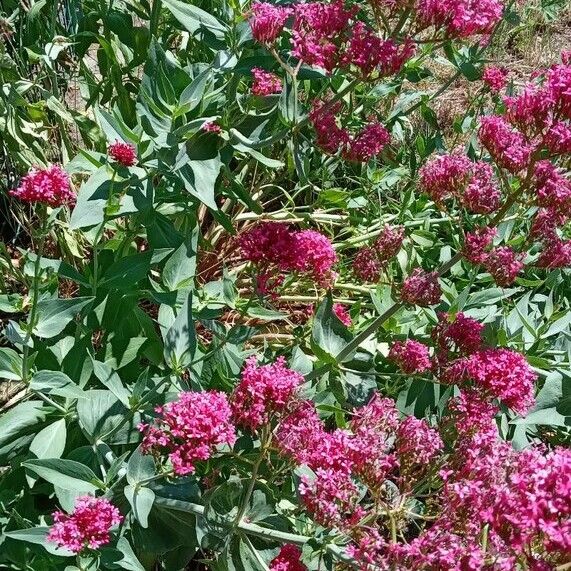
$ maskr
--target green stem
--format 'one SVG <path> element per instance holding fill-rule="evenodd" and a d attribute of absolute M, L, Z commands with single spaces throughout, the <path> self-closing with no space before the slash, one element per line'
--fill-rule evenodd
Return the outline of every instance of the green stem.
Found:
<path fill-rule="evenodd" d="M 26 335 L 24 339 L 22 371 L 22 379 L 25 383 L 28 381 L 29 369 L 28 363 L 29 351 L 29 342 L 32 336 L 34 327 L 36 326 L 37 316 L 37 309 L 39 294 L 39 285 L 41 273 L 41 260 L 44 248 L 48 230 L 46 222 L 46 214 L 44 210 L 41 214 L 42 224 L 40 230 L 40 240 L 34 264 L 34 272 L 32 284 L 32 291 L 31 306 L 26 331 Z"/>
<path fill-rule="evenodd" d="M 252 468 L 252 471 L 248 486 L 244 498 L 236 516 L 234 523 L 234 527 L 238 527 L 246 511 L 255 486 L 259 470 L 260 467 L 265 457 L 271 438 L 271 432 L 268 432 L 264 426 L 260 441 L 260 453 Z"/>
<path fill-rule="evenodd" d="M 157 36 L 159 20 L 161 8 L 161 0 L 153 0 L 152 8 L 151 11 L 149 28 L 151 37 L 155 37 Z"/>

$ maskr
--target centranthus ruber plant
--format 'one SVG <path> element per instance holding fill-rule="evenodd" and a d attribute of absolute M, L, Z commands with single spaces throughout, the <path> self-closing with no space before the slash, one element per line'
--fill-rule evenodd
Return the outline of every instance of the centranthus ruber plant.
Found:
<path fill-rule="evenodd" d="M 547 37 L 556 7 L 500 0 L 332 0 L 275 2 L 159 0 L 136 3 L 80 3 L 68 12 L 50 0 L 26 8 L 13 1 L 0 14 L 0 141 L 5 222 L 0 228 L 1 391 L 0 434 L 0 568 L 36 571 L 180 571 L 204 567 L 218 571 L 565 571 L 571 560 L 571 374 L 571 52 L 565 50 L 519 65 L 521 37 Z"/>

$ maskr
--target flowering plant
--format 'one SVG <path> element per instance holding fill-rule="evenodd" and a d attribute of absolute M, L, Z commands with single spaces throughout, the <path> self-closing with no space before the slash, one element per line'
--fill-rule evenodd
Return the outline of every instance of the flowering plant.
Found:
<path fill-rule="evenodd" d="M 199 6 L 178 0 L 93 4 L 69 23 L 53 1 L 51 37 L 16 31 L 20 8 L 0 23 L 0 34 L 9 38 L 6 62 L 24 45 L 37 80 L 17 76 L 8 63 L 0 67 L 11 119 L 0 123 L 3 149 L 13 147 L 4 198 L 17 231 L 2 243 L 0 377 L 11 390 L 0 417 L 0 564 L 7 569 L 93 571 L 97 569 L 180 570 L 202 564 L 227 571 L 297 571 L 321 569 L 487 571 L 568 569 L 571 552 L 570 360 L 571 356 L 571 244 L 567 223 L 571 210 L 571 51 L 523 77 L 494 61 L 500 36 L 516 29 L 527 8 L 501 0 L 323 0 L 307 2 L 204 2 Z M 471 95 L 451 120 L 447 93 L 459 85 Z M 67 93 L 74 75 L 81 77 L 82 108 L 72 107 Z M 49 152 L 37 150 L 42 137 L 52 144 Z"/>

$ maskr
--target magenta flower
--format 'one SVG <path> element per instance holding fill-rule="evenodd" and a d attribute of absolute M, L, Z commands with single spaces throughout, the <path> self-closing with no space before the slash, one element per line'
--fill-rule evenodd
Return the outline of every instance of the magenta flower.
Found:
<path fill-rule="evenodd" d="M 438 276 L 437 272 L 426 272 L 420 268 L 415 268 L 411 274 L 404 281 L 401 288 L 401 300 L 406 303 L 423 307 L 438 304 L 442 295 L 442 291 L 438 280 Z"/>
<path fill-rule="evenodd" d="M 20 181 L 20 185 L 17 189 L 10 191 L 11 195 L 23 201 L 34 203 L 44 203 L 50 206 L 55 207 L 61 206 L 65 204 L 73 204 L 75 201 L 75 195 L 71 188 L 69 176 L 60 165 L 54 164 L 45 169 L 34 168 Z"/>
<path fill-rule="evenodd" d="M 498 286 L 503 287 L 508 287 L 514 282 L 524 266 L 523 260 L 526 254 L 522 253 L 516 253 L 510 246 L 498 246 L 490 251 L 483 262 L 484 267 L 491 275 Z"/>
<path fill-rule="evenodd" d="M 234 390 L 231 397 L 231 404 L 233 416 L 237 424 L 254 431 L 266 424 L 274 417 L 285 411 L 287 406 L 295 394 L 297 388 L 303 381 L 303 377 L 298 373 L 286 367 L 284 357 L 279 357 L 274 363 L 262 366 L 257 366 L 257 359 L 254 355 L 248 359 L 241 375 L 241 380 Z"/>
<path fill-rule="evenodd" d="M 135 164 L 137 159 L 136 154 L 136 150 L 133 145 L 118 141 L 116 141 L 108 147 L 108 155 L 115 161 L 121 164 L 121 165 L 129 167 Z"/>
<path fill-rule="evenodd" d="M 105 498 L 97 498 L 90 496 L 83 496 L 76 499 L 74 510 L 72 514 L 57 511 L 53 513 L 54 523 L 47 534 L 47 540 L 74 553 L 78 553 L 86 549 L 96 549 L 110 542 L 110 529 L 114 526 L 119 524 L 123 519 L 118 509 Z"/>
<path fill-rule="evenodd" d="M 481 264 L 485 262 L 488 256 L 489 250 L 497 233 L 496 228 L 484 227 L 478 227 L 472 232 L 466 234 L 464 245 L 462 252 L 465 258 L 469 261 L 475 264 Z"/>
<path fill-rule="evenodd" d="M 265 96 L 282 92 L 282 83 L 280 78 L 276 75 L 256 67 L 252 69 L 254 80 L 251 91 L 253 95 Z"/>
<path fill-rule="evenodd" d="M 300 548 L 293 544 L 284 544 L 281 548 L 278 554 L 269 564 L 270 571 L 307 571 L 307 568 L 300 560 L 302 553 Z"/>
<path fill-rule="evenodd" d="M 514 130 L 504 118 L 497 116 L 488 116 L 482 118 L 479 133 L 480 142 L 484 145 L 497 164 L 516 174 L 528 165 L 533 148 L 528 144 L 522 134 Z"/>
<path fill-rule="evenodd" d="M 252 15 L 249 22 L 254 39 L 261 43 L 271 43 L 275 41 L 282 31 L 286 21 L 291 13 L 291 9 L 264 2 L 254 2 L 251 9 Z"/>
<path fill-rule="evenodd" d="M 410 338 L 403 342 L 399 341 L 395 342 L 391 347 L 388 355 L 388 359 L 395 362 L 401 371 L 406 374 L 421 373 L 431 368 L 431 361 L 429 355 L 429 350 L 427 346 Z"/>
<path fill-rule="evenodd" d="M 506 87 L 507 83 L 507 78 L 509 73 L 507 69 L 503 67 L 487 66 L 484 70 L 482 77 L 482 79 L 490 89 L 493 92 L 497 93 L 501 91 Z"/>
<path fill-rule="evenodd" d="M 219 445 L 233 446 L 236 438 L 235 429 L 231 421 L 232 412 L 225 393 L 214 391 L 204 392 L 182 392 L 177 400 L 156 409 L 158 416 L 153 425 L 142 424 L 138 427 L 144 434 L 142 445 L 143 450 L 148 453 L 167 454 L 177 475 L 186 475 L 194 472 L 196 461 L 209 459 Z"/>

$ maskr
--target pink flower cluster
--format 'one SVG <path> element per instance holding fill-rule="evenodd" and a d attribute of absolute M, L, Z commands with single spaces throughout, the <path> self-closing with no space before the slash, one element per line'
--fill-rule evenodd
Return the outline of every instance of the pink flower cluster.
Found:
<path fill-rule="evenodd" d="M 81 496 L 76 499 L 72 515 L 57 511 L 52 514 L 54 521 L 46 537 L 47 541 L 55 543 L 60 547 L 75 553 L 79 553 L 87 549 L 96 549 L 110 542 L 110 531 L 112 527 L 120 524 L 123 518 L 117 508 L 105 498 L 98 498 L 91 496 Z"/>
<path fill-rule="evenodd" d="M 405 303 L 425 307 L 439 303 L 442 293 L 438 278 L 437 272 L 426 272 L 420 268 L 415 268 L 411 274 L 405 279 L 401 287 L 400 298 Z"/>
<path fill-rule="evenodd" d="M 420 171 L 420 185 L 423 191 L 428 194 L 438 207 L 443 208 L 445 200 L 454 196 L 469 212 L 479 214 L 488 214 L 494 211 L 499 207 L 501 195 L 498 187 L 493 178 L 493 171 L 490 165 L 481 161 L 473 163 L 466 156 L 455 154 L 446 154 L 437 157 L 422 167 Z"/>
<path fill-rule="evenodd" d="M 532 148 L 523 135 L 512 127 L 504 118 L 497 116 L 490 116 L 482 118 L 479 133 L 480 142 L 484 145 L 497 164 L 514 174 L 519 172 L 528 165 L 532 152 Z"/>
<path fill-rule="evenodd" d="M 250 23 L 253 37 L 261 43 L 270 44 L 275 41 L 282 32 L 289 16 L 292 15 L 291 44 L 291 54 L 308 65 L 322 68 L 329 72 L 337 68 L 349 68 L 355 65 L 360 74 L 367 77 L 374 73 L 381 77 L 397 73 L 408 59 L 415 54 L 415 46 L 410 40 L 399 46 L 391 39 L 383 39 L 362 21 L 354 21 L 359 8 L 345 8 L 344 0 L 334 0 L 329 3 L 316 1 L 296 4 L 292 7 L 279 7 L 265 3 L 257 3 L 253 5 Z"/>
<path fill-rule="evenodd" d="M 300 374 L 286 367 L 284 357 L 279 357 L 274 363 L 261 366 L 257 366 L 257 359 L 254 355 L 248 359 L 242 372 L 240 381 L 232 393 L 230 401 L 234 420 L 239 425 L 255 431 L 269 422 L 274 417 L 283 412 L 293 397 L 303 378 Z"/>
<path fill-rule="evenodd" d="M 252 16 L 249 21 L 253 38 L 259 42 L 268 44 L 274 42 L 281 33 L 288 17 L 292 12 L 291 8 L 276 5 L 264 2 L 254 2 L 251 8 Z"/>
<path fill-rule="evenodd" d="M 111 159 L 127 167 L 134 165 L 137 159 L 135 147 L 133 145 L 119 141 L 116 141 L 108 147 L 108 154 Z"/>
<path fill-rule="evenodd" d="M 143 434 L 142 448 L 144 452 L 160 455 L 167 453 L 176 475 L 185 475 L 194 472 L 196 461 L 209 459 L 219 445 L 233 446 L 236 438 L 234 426 L 231 421 L 232 411 L 225 393 L 214 391 L 204 392 L 181 392 L 177 400 L 156 408 L 157 417 L 153 424 L 140 424 L 139 429 Z"/>
<path fill-rule="evenodd" d="M 489 66 L 484 69 L 484 71 L 482 75 L 482 79 L 490 89 L 493 92 L 497 93 L 501 91 L 506 87 L 507 83 L 507 79 L 509 72 L 506 68 L 493 66 Z"/>
<path fill-rule="evenodd" d="M 318 416 L 313 403 L 305 401 L 295 404 L 279 426 L 276 435 L 279 451 L 300 465 L 304 464 L 313 470 L 315 477 L 303 477 L 299 487 L 299 492 L 306 508 L 317 522 L 323 525 L 336 527 L 349 531 L 366 513 L 359 504 L 359 494 L 355 478 L 367 485 L 376 494 L 380 493 L 385 479 L 396 471 L 401 463 L 405 468 L 399 474 L 403 482 L 411 484 L 442 449 L 442 443 L 437 433 L 421 420 L 399 422 L 399 416 L 393 401 L 375 395 L 367 405 L 356 410 L 347 430 L 338 429 L 329 433 Z M 414 440 L 414 453 L 411 447 L 411 434 L 415 430 L 419 436 Z M 396 435 L 400 429 L 400 438 Z"/>
<path fill-rule="evenodd" d="M 272 294 L 278 286 L 282 284 L 284 274 L 291 272 L 301 273 L 309 276 L 322 286 L 327 287 L 334 281 L 335 277 L 332 267 L 337 262 L 337 257 L 329 239 L 319 232 L 312 230 L 295 231 L 286 224 L 275 222 L 262 222 L 243 232 L 238 239 L 238 246 L 244 259 L 256 264 L 260 272 L 258 280 L 258 291 L 262 294 Z"/>
<path fill-rule="evenodd" d="M 501 287 L 508 287 L 514 282 L 524 267 L 524 263 L 525 253 L 518 253 L 508 246 L 499 246 L 492 248 L 493 240 L 497 233 L 495 228 L 485 227 L 478 227 L 472 232 L 466 234 L 465 239 L 465 243 L 462 252 L 465 258 L 469 261 L 476 264 L 482 264 L 492 277 L 497 285 Z"/>
<path fill-rule="evenodd" d="M 342 109 L 340 103 L 331 104 L 327 102 L 317 100 L 313 102 L 309 117 L 316 133 L 316 143 L 325 153 L 334 154 L 340 151 L 345 159 L 356 162 L 367 162 L 373 157 L 378 155 L 390 141 L 390 134 L 379 122 L 369 122 L 358 134 L 353 135 L 346 129 L 338 126 L 336 114 Z"/>
<path fill-rule="evenodd" d="M 466 38 L 476 35 L 488 36 L 502 17 L 503 9 L 503 3 L 499 0 L 419 0 L 417 7 L 418 18 L 425 25 L 431 25 L 437 28 L 445 28 L 445 35 L 450 38 Z"/>
<path fill-rule="evenodd" d="M 448 466 L 440 472 L 444 482 L 440 517 L 433 526 L 404 548 L 406 562 L 410 561 L 413 569 L 423 569 L 429 560 L 444 570 L 467 569 L 482 570 L 487 568 L 481 545 L 482 530 L 487 526 L 487 557 L 494 561 L 494 568 L 499 571 L 517 568 L 517 562 L 525 561 L 529 569 L 554 569 L 547 562 L 560 560 L 571 553 L 570 531 L 571 499 L 571 452 L 560 448 L 546 454 L 541 448 L 532 448 L 519 452 L 514 451 L 509 443 L 499 440 L 496 431 L 488 430 L 459 440 L 454 454 Z M 464 566 L 458 567 L 459 562 L 464 562 Z"/>
<path fill-rule="evenodd" d="M 445 314 L 439 314 L 439 323 L 432 332 L 436 350 L 433 367 L 436 375 L 445 383 L 459 384 L 464 387 L 475 387 L 478 394 L 489 400 L 497 399 L 520 414 L 525 414 L 534 401 L 534 386 L 537 376 L 532 370 L 523 355 L 507 348 L 484 348 L 482 341 L 483 326 L 473 319 L 460 313 L 452 320 Z"/>
<path fill-rule="evenodd" d="M 302 553 L 300 548 L 293 544 L 284 544 L 281 548 L 277 556 L 270 562 L 269 567 L 270 571 L 307 571 L 307 568 L 300 560 Z"/>
<path fill-rule="evenodd" d="M 34 168 L 21 180 L 20 185 L 17 189 L 10 191 L 11 195 L 23 201 L 34 203 L 44 203 L 56 208 L 65 204 L 73 204 L 75 201 L 75 195 L 71 188 L 69 176 L 60 165 L 54 164 L 45 169 Z"/>
<path fill-rule="evenodd" d="M 429 348 L 422 343 L 408 338 L 405 342 L 395 342 L 391 347 L 388 355 L 388 359 L 394 361 L 403 373 L 408 374 L 421 373 L 431 368 L 431 360 L 429 354 Z"/>
<path fill-rule="evenodd" d="M 392 226 L 386 225 L 381 232 L 373 244 L 360 249 L 353 263 L 353 270 L 355 274 L 360 280 L 374 282 L 380 280 L 380 275 L 390 260 L 395 257 L 402 247 L 405 235 L 405 230 L 403 226 Z"/>
<path fill-rule="evenodd" d="M 265 96 L 282 92 L 282 83 L 280 78 L 276 75 L 256 67 L 252 69 L 254 80 L 252 87 L 252 92 L 254 95 Z"/>
<path fill-rule="evenodd" d="M 425 571 L 511 571 L 523 565 L 528 569 L 547 571 L 568 560 L 571 548 L 571 451 L 560 448 L 548 452 L 539 446 L 517 452 L 510 444 L 499 439 L 495 428 L 489 427 L 481 431 L 461 434 L 453 453 L 440 471 L 443 486 L 438 497 L 438 508 L 434 522 L 423 529 L 418 536 L 402 543 L 389 543 L 376 528 L 364 527 L 352 531 L 354 542 L 347 552 L 358 561 L 359 567 L 368 570 L 372 568 Z M 411 428 L 407 437 L 421 441 L 424 428 L 414 426 L 421 421 L 406 419 Z M 486 551 L 482 549 L 484 535 L 486 539 Z M 417 450 L 411 443 L 411 453 Z M 441 445 L 435 441 L 434 449 Z"/>

